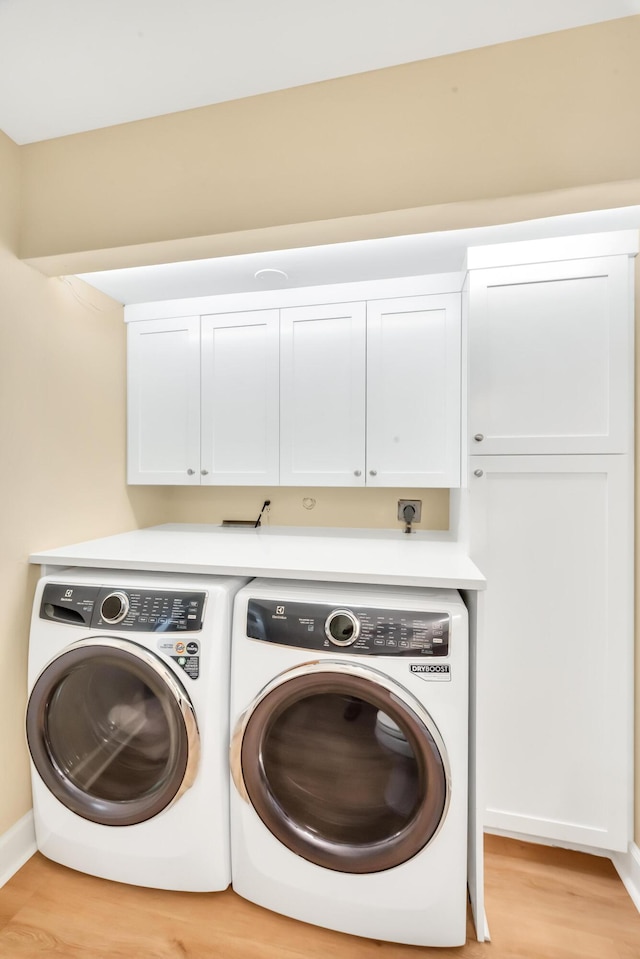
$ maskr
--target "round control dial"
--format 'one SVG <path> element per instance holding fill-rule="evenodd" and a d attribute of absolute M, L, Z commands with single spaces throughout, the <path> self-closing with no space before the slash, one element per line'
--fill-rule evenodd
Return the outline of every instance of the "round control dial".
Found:
<path fill-rule="evenodd" d="M 126 616 L 129 611 L 129 599 L 126 593 L 119 591 L 115 591 L 103 599 L 100 609 L 100 614 L 104 622 L 111 624 L 116 624 L 122 621 Z"/>
<path fill-rule="evenodd" d="M 330 613 L 325 622 L 325 633 L 330 642 L 334 645 L 342 647 L 349 646 L 356 642 L 360 634 L 361 626 L 360 622 L 352 611 L 345 609 L 336 609 Z"/>

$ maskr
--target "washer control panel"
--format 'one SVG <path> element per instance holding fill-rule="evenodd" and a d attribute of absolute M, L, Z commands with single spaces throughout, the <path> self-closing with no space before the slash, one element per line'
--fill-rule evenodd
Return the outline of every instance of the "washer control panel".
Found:
<path fill-rule="evenodd" d="M 207 593 L 200 591 L 137 589 L 47 583 L 44 588 L 40 609 L 40 618 L 61 623 L 78 625 L 98 629 L 111 629 L 117 625 L 118 631 L 157 632 L 189 632 L 201 630 Z"/>
<path fill-rule="evenodd" d="M 406 610 L 355 606 L 347 608 L 325 604 L 312 604 L 273 600 L 249 599 L 247 616 L 247 637 L 286 646 L 316 650 L 340 649 L 343 653 L 391 656 L 448 656 L 450 643 L 450 616 L 447 612 Z"/>

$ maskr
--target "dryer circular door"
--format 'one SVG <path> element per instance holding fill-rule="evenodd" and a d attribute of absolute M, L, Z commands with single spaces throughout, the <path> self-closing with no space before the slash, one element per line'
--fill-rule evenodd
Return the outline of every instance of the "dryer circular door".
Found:
<path fill-rule="evenodd" d="M 54 796 L 75 814 L 93 822 L 111 826 L 130 825 L 147 821 L 172 804 L 194 781 L 199 755 L 199 737 L 193 708 L 187 694 L 171 669 L 158 656 L 134 643 L 103 637 L 83 640 L 67 648 L 44 668 L 33 686 L 27 708 L 26 726 L 29 748 L 37 773 Z"/>
<path fill-rule="evenodd" d="M 450 794 L 449 766 L 442 738 L 427 711 L 415 697 L 385 674 L 356 664 L 329 662 L 305 664 L 279 675 L 262 691 L 239 720 L 234 731 L 231 753 L 232 778 L 240 794 L 249 802 L 270 832 L 294 853 L 322 867 L 349 873 L 374 873 L 397 866 L 419 853 L 437 834 L 446 816 Z"/>

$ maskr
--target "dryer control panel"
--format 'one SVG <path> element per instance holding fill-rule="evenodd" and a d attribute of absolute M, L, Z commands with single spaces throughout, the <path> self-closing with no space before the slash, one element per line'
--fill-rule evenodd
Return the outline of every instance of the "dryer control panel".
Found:
<path fill-rule="evenodd" d="M 448 656 L 450 642 L 450 616 L 447 612 L 407 610 L 353 606 L 348 608 L 337 606 L 257 599 L 249 599 L 247 616 L 247 637 L 286 646 L 316 650 L 340 649 L 342 653 L 391 656 Z"/>
<path fill-rule="evenodd" d="M 44 587 L 40 609 L 40 618 L 67 624 L 89 627 L 93 629 L 112 629 L 117 626 L 118 631 L 159 632 L 188 632 L 201 630 L 207 592 L 199 591 L 164 590 L 143 588 L 109 587 L 48 583 Z"/>

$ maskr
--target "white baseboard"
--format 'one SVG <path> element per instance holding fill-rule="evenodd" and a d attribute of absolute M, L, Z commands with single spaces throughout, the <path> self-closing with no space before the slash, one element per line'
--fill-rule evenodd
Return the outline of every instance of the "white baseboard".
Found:
<path fill-rule="evenodd" d="M 6 883 L 37 850 L 33 817 L 34 812 L 30 811 L 5 833 L 0 836 L 0 888 Z"/>
<path fill-rule="evenodd" d="M 611 855 L 612 861 L 619 875 L 638 911 L 640 912 L 640 848 L 634 843 L 630 843 L 628 852 L 624 853 L 616 852 Z"/>

